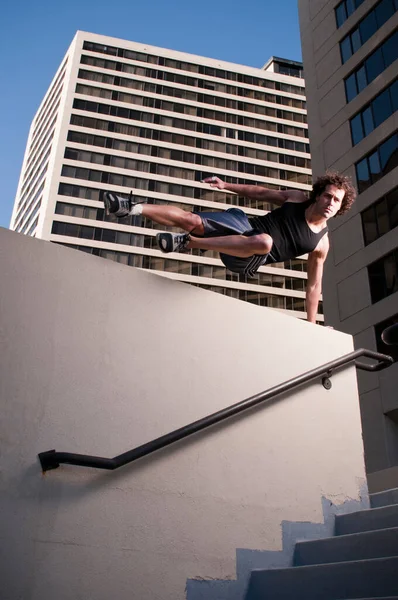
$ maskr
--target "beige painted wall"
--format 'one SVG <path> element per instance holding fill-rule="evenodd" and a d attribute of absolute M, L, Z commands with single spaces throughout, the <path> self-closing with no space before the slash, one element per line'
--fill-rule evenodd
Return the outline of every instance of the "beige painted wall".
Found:
<path fill-rule="evenodd" d="M 184 598 L 187 578 L 235 578 L 235 548 L 280 550 L 282 520 L 321 522 L 321 499 L 324 495 L 338 504 L 357 498 L 365 477 L 355 370 L 352 366 L 333 375 L 333 388 L 328 392 L 317 381 L 296 393 L 115 472 L 104 472 L 65 465 L 42 476 L 36 454 L 50 449 L 113 456 L 351 351 L 352 337 L 281 314 L 42 241 L 0 229 L 1 261 L 1 312 L 3 355 L 0 376 L 2 416 L 0 425 L 1 447 L 0 576 L 3 600 L 26 599 L 32 600 L 119 599 L 177 600 Z"/>

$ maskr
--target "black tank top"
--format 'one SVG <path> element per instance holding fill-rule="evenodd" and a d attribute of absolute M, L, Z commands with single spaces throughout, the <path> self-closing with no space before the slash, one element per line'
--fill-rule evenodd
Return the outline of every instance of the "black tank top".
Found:
<path fill-rule="evenodd" d="M 267 262 L 280 262 L 303 255 L 314 250 L 318 244 L 321 238 L 325 235 L 328 230 L 327 226 L 318 233 L 313 232 L 308 225 L 305 216 L 305 212 L 312 202 L 309 200 L 301 203 L 286 202 L 280 207 L 260 217 L 251 217 L 249 220 L 253 228 L 257 230 L 270 235 L 273 240 L 273 246 Z"/>

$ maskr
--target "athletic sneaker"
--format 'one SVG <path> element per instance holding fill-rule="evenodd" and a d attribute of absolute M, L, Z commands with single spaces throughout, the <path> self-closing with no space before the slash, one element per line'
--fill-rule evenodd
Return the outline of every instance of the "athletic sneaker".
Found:
<path fill-rule="evenodd" d="M 178 252 L 183 252 L 187 250 L 187 246 L 190 240 L 190 235 L 187 233 L 182 234 L 170 233 L 158 233 L 156 236 L 156 240 L 159 247 L 163 253 Z"/>
<path fill-rule="evenodd" d="M 139 204 L 146 202 L 146 200 L 140 198 L 136 200 L 133 200 L 131 190 L 128 198 L 123 197 L 112 192 L 105 191 L 101 190 L 100 195 L 100 201 L 104 202 L 107 215 L 114 214 L 116 217 L 121 218 L 129 216 L 132 208 L 134 205 Z"/>

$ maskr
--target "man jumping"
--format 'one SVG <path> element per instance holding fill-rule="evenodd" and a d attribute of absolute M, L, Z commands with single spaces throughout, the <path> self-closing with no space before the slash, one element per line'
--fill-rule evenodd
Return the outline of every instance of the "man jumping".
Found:
<path fill-rule="evenodd" d="M 253 277 L 260 266 L 266 263 L 282 262 L 308 253 L 308 276 L 306 294 L 307 320 L 315 323 L 321 290 L 323 267 L 329 248 L 327 220 L 331 218 L 346 213 L 356 198 L 356 192 L 348 178 L 337 173 L 328 173 L 316 180 L 308 197 L 300 190 L 275 191 L 261 186 L 227 183 L 217 177 L 208 178 L 203 181 L 218 189 L 232 192 L 250 199 L 260 200 L 276 204 L 277 208 L 262 216 L 248 217 L 241 209 L 231 208 L 223 212 L 189 212 L 176 207 L 143 204 L 129 196 L 125 198 L 112 192 L 102 192 L 101 196 L 108 213 L 120 218 L 132 215 L 142 215 L 161 225 L 179 227 L 187 233 L 158 233 L 156 237 L 160 250 L 165 253 L 179 252 L 194 248 L 218 251 L 222 261 L 229 270 Z"/>

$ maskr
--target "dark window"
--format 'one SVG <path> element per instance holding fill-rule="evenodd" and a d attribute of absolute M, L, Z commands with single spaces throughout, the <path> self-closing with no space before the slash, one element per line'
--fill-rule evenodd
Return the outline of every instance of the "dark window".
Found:
<path fill-rule="evenodd" d="M 376 16 L 374 11 L 371 11 L 361 22 L 359 25 L 360 34 L 361 38 L 363 44 L 376 32 L 377 28 Z"/>
<path fill-rule="evenodd" d="M 391 85 L 390 92 L 391 92 L 392 106 L 393 112 L 397 111 L 398 109 L 398 80 L 397 80 Z"/>
<path fill-rule="evenodd" d="M 365 62 L 366 68 L 367 78 L 368 84 L 372 81 L 383 71 L 384 67 L 383 55 L 380 47 L 369 56 Z"/>
<path fill-rule="evenodd" d="M 352 141 L 354 145 L 358 143 L 363 139 L 364 135 L 362 124 L 362 121 L 361 114 L 358 114 L 357 116 L 352 119 L 351 119 L 350 123 L 351 127 Z"/>
<path fill-rule="evenodd" d="M 345 80 L 347 102 L 349 102 L 358 94 L 393 62 L 398 58 L 398 30 L 393 34 L 378 48 L 374 52 L 348 77 Z"/>
<path fill-rule="evenodd" d="M 362 45 L 362 43 L 360 35 L 359 28 L 356 28 L 351 35 L 351 39 L 353 52 L 354 54 Z"/>
<path fill-rule="evenodd" d="M 354 98 L 355 98 L 358 93 L 357 85 L 356 80 L 356 75 L 354 72 L 352 75 L 345 80 L 345 84 L 346 92 L 347 102 L 349 102 Z"/>
<path fill-rule="evenodd" d="M 357 71 L 356 75 L 357 81 L 357 85 L 358 93 L 359 93 L 368 85 L 369 81 L 367 77 L 367 72 L 364 65 Z"/>
<path fill-rule="evenodd" d="M 377 96 L 374 99 L 363 111 L 350 120 L 353 144 L 356 144 L 392 115 L 394 111 L 393 98 L 393 94 L 397 93 L 396 88 L 397 82 L 394 83 Z"/>
<path fill-rule="evenodd" d="M 386 68 L 395 61 L 398 57 L 398 31 L 391 36 L 385 42 L 382 47 L 382 52 L 384 59 L 385 64 L 384 68 Z"/>
<path fill-rule="evenodd" d="M 371 184 L 369 171 L 367 159 L 364 159 L 357 164 L 356 167 L 358 189 L 360 193 L 368 188 Z"/>
<path fill-rule="evenodd" d="M 396 10 L 393 0 L 382 0 L 375 8 L 374 10 L 376 14 L 377 25 L 379 29 L 393 14 Z"/>
<path fill-rule="evenodd" d="M 396 250 L 380 259 L 368 267 L 369 282 L 372 300 L 373 304 L 392 294 L 398 291 L 398 261 L 397 263 L 398 254 Z"/>
<path fill-rule="evenodd" d="M 390 224 L 390 228 L 392 229 L 398 226 L 398 187 L 390 192 L 387 196 L 387 202 Z"/>
<path fill-rule="evenodd" d="M 380 157 L 381 167 L 384 174 L 389 172 L 397 165 L 398 151 L 398 147 L 397 145 L 398 139 L 397 135 L 394 135 L 385 142 L 380 146 Z"/>
<path fill-rule="evenodd" d="M 345 2 L 341 2 L 336 9 L 336 19 L 338 29 L 346 20 L 347 18 L 347 13 L 346 9 Z"/>
<path fill-rule="evenodd" d="M 362 226 L 365 246 L 373 242 L 379 237 L 376 218 L 375 210 L 375 206 L 371 206 L 371 207 L 362 212 Z"/>
<path fill-rule="evenodd" d="M 364 110 L 362 115 L 363 119 L 364 128 L 365 136 L 369 135 L 373 130 L 374 128 L 374 124 L 372 112 L 371 107 L 368 107 L 368 108 Z"/>
<path fill-rule="evenodd" d="M 353 52 L 352 53 L 351 39 L 349 35 L 347 35 L 340 44 L 342 60 L 343 64 L 344 63 L 352 56 Z"/>
<path fill-rule="evenodd" d="M 368 160 L 369 164 L 370 175 L 372 183 L 373 183 L 379 179 L 382 175 L 382 171 L 381 169 L 379 156 L 377 151 L 375 152 L 369 156 Z"/>
<path fill-rule="evenodd" d="M 389 88 L 376 97 L 372 103 L 375 127 L 379 125 L 387 118 L 392 114 L 392 106 L 391 102 Z"/>

